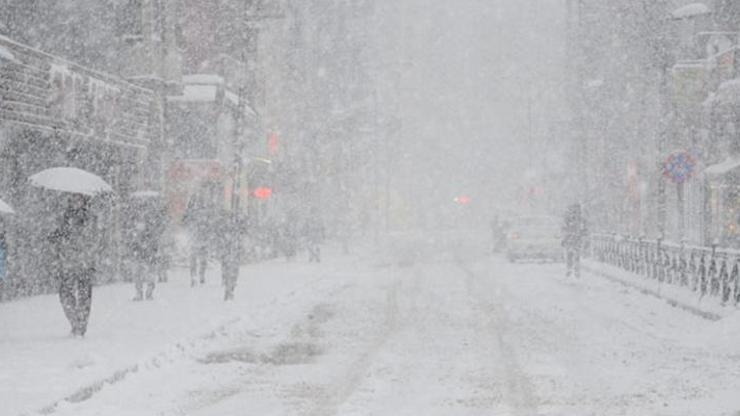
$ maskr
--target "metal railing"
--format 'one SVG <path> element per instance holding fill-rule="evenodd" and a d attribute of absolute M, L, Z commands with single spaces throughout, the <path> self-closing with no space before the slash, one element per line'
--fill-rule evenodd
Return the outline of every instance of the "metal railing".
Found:
<path fill-rule="evenodd" d="M 677 244 L 658 239 L 654 240 L 604 234 L 591 236 L 591 255 L 597 261 L 612 265 L 645 278 L 671 285 L 679 286 L 696 293 L 701 298 L 708 296 L 719 299 L 723 305 L 730 304 L 737 306 L 740 302 L 740 251 L 720 248 L 715 245 L 711 247 L 694 246 L 683 243 Z"/>

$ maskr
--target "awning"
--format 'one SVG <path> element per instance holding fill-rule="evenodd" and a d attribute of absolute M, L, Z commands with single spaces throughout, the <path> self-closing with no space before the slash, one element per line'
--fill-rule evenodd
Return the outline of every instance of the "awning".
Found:
<path fill-rule="evenodd" d="M 708 177 L 712 178 L 721 177 L 739 168 L 740 168 L 740 158 L 731 158 L 723 162 L 713 165 L 709 166 L 704 170 L 704 174 Z"/>

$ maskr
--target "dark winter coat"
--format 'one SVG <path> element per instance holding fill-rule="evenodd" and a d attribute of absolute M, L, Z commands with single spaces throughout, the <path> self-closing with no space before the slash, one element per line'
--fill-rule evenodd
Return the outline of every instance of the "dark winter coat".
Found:
<path fill-rule="evenodd" d="M 73 209 L 69 208 L 65 211 L 60 225 L 50 236 L 59 271 L 65 274 L 81 272 L 90 272 L 95 270 L 97 266 L 100 243 L 99 233 L 95 216 L 85 208 Z"/>
<path fill-rule="evenodd" d="M 585 239 L 587 235 L 587 230 L 585 222 L 579 210 L 571 210 L 566 214 L 562 231 L 563 239 L 562 244 L 564 248 L 569 249 L 578 250 L 582 248 Z"/>
<path fill-rule="evenodd" d="M 216 228 L 217 232 L 217 236 L 215 240 L 215 244 L 220 259 L 224 265 L 238 265 L 240 261 L 241 245 L 241 234 L 240 221 L 232 217 L 230 213 L 225 211 L 219 214 Z"/>
<path fill-rule="evenodd" d="M 0 231 L 0 280 L 4 279 L 7 273 L 7 246 L 4 233 Z"/>
<path fill-rule="evenodd" d="M 308 244 L 315 245 L 320 244 L 324 241 L 325 237 L 325 228 L 320 221 L 307 221 L 304 226 L 303 233 L 305 237 Z"/>
<path fill-rule="evenodd" d="M 154 264 L 159 260 L 163 235 L 166 228 L 166 213 L 163 209 L 157 208 L 147 210 L 143 210 L 134 217 L 132 222 L 128 225 L 129 229 L 127 230 L 129 251 L 134 259 L 149 264 Z"/>
<path fill-rule="evenodd" d="M 212 211 L 196 204 L 191 204 L 186 211 L 183 221 L 189 232 L 194 246 L 199 247 L 207 247 L 212 245 L 213 240 L 217 238 L 217 229 L 219 226 L 217 219 Z"/>

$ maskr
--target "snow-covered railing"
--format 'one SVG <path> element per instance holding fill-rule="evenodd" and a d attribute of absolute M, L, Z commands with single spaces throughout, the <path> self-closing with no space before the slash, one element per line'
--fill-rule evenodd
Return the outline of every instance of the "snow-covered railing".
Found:
<path fill-rule="evenodd" d="M 634 238 L 615 235 L 594 235 L 591 239 L 591 253 L 595 260 L 615 266 L 632 273 L 667 284 L 684 287 L 696 293 L 699 297 L 710 296 L 718 298 L 724 304 L 731 303 L 737 306 L 740 301 L 740 251 L 720 248 L 716 246 L 710 247 L 696 246 L 666 242 L 659 239 Z"/>
<path fill-rule="evenodd" d="M 0 124 L 13 124 L 25 128 L 45 129 L 74 136 L 126 145 L 145 146 L 155 138 L 160 130 L 156 123 L 158 100 L 153 92 L 116 77 L 89 69 L 14 41 L 0 35 Z"/>

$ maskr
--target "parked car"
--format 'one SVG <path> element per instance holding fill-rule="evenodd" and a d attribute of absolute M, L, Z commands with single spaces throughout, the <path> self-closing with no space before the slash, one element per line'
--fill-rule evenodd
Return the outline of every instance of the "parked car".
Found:
<path fill-rule="evenodd" d="M 507 233 L 506 250 L 507 258 L 512 262 L 524 260 L 563 261 L 563 250 L 561 246 L 561 230 L 559 218 L 551 216 L 521 216 L 513 219 Z"/>

